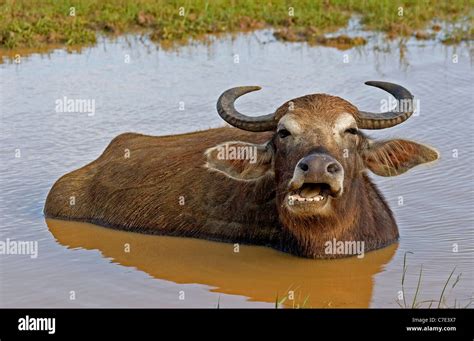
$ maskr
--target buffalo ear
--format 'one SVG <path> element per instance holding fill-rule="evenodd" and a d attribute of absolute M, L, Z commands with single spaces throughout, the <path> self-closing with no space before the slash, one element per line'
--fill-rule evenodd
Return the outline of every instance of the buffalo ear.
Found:
<path fill-rule="evenodd" d="M 238 141 L 228 141 L 206 150 L 205 155 L 207 159 L 206 167 L 211 170 L 220 172 L 233 179 L 244 181 L 256 180 L 264 175 L 273 173 L 273 149 L 269 143 L 261 145 Z"/>
<path fill-rule="evenodd" d="M 407 140 L 395 139 L 393 140 L 374 142 L 370 142 L 368 147 L 362 153 L 362 157 L 367 168 L 377 175 L 386 177 L 399 175 L 418 165 L 425 163 L 434 161 L 439 158 L 439 153 L 431 147 Z"/>

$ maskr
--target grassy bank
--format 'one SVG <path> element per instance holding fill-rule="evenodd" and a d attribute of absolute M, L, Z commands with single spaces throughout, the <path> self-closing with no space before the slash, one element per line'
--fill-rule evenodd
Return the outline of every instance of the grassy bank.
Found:
<path fill-rule="evenodd" d="M 302 40 L 321 39 L 321 34 L 345 26 L 352 14 L 360 14 L 365 28 L 385 32 L 391 37 L 413 35 L 426 38 L 422 30 L 431 27 L 432 20 L 436 18 L 447 22 L 453 22 L 467 16 L 472 9 L 472 1 L 466 0 L 437 1 L 433 0 L 361 0 L 343 1 L 293 0 L 289 1 L 281 0 L 254 1 L 246 0 L 196 0 L 166 1 L 154 0 L 1 0 L 0 5 L 0 47 L 9 49 L 18 48 L 38 48 L 50 44 L 73 45 L 95 43 L 97 33 L 119 34 L 132 31 L 149 32 L 151 38 L 156 41 L 171 41 L 187 39 L 209 33 L 249 30 L 270 26 L 280 29 L 279 38 L 286 40 Z M 472 38 L 473 33 L 472 26 L 465 29 L 460 29 L 445 37 L 446 41 L 455 42 Z"/>

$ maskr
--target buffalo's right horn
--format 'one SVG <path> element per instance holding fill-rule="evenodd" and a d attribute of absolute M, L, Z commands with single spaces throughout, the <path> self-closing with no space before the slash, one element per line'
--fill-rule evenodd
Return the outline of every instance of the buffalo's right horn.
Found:
<path fill-rule="evenodd" d="M 245 94 L 254 91 L 260 90 L 262 88 L 258 86 L 245 86 L 241 87 L 237 87 L 229 89 L 222 93 L 217 102 L 217 110 L 219 114 L 226 122 L 235 127 L 243 130 L 255 132 L 272 131 L 276 129 L 277 123 L 274 118 L 275 116 L 273 113 L 256 117 L 247 116 L 238 112 L 235 108 L 234 103 L 236 99 Z"/>

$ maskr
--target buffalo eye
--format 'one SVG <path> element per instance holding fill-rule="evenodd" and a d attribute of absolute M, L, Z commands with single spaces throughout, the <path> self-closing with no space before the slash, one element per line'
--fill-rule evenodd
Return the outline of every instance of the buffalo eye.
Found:
<path fill-rule="evenodd" d="M 349 128 L 344 131 L 344 132 L 348 134 L 357 135 L 358 133 L 358 129 L 356 128 Z"/>
<path fill-rule="evenodd" d="M 277 133 L 280 138 L 284 138 L 292 134 L 286 129 L 280 129 Z"/>

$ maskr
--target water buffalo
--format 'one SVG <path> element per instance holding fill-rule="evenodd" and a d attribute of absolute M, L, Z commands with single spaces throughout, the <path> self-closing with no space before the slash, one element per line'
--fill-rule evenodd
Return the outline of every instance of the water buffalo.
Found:
<path fill-rule="evenodd" d="M 368 138 L 360 129 L 384 129 L 402 123 L 413 114 L 413 97 L 408 90 L 398 85 L 384 82 L 366 82 L 392 94 L 400 105 L 397 110 L 380 113 L 365 112 L 341 98 L 324 94 L 307 95 L 284 103 L 273 113 L 258 117 L 244 115 L 235 109 L 234 103 L 237 98 L 260 87 L 238 87 L 227 90 L 218 98 L 217 107 L 219 115 L 232 126 L 179 135 L 155 137 L 130 132 L 115 137 L 99 158 L 85 166 L 61 177 L 49 191 L 44 210 L 46 217 L 82 221 L 124 230 L 154 234 L 200 238 L 219 241 L 265 245 L 297 255 L 312 258 L 332 258 L 347 256 L 347 252 L 328 252 L 329 242 L 362 242 L 366 252 L 396 242 L 399 236 L 395 219 L 382 195 L 366 174 L 368 169 L 379 176 L 396 176 L 417 165 L 437 160 L 439 154 L 433 148 L 407 140 L 398 139 L 377 141 Z"/>

